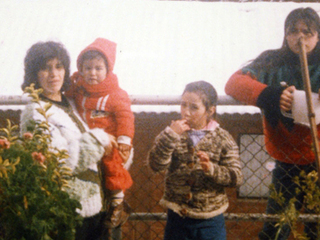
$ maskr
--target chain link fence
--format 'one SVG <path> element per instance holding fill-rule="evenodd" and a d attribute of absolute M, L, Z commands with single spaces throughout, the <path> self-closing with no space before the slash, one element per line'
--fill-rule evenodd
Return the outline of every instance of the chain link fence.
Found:
<path fill-rule="evenodd" d="M 217 117 L 221 127 L 229 131 L 239 146 L 242 169 L 244 177 L 244 182 L 238 189 L 232 188 L 226 190 L 230 201 L 230 206 L 225 214 L 226 220 L 227 240 L 247 240 L 256 239 L 265 221 L 278 220 L 277 216 L 269 216 L 265 214 L 266 205 L 269 194 L 269 186 L 271 182 L 271 172 L 274 167 L 274 160 L 266 153 L 263 132 L 262 117 L 259 111 L 254 113 L 248 113 L 245 111 L 238 111 L 242 106 L 235 107 L 233 112 L 229 113 L 219 113 L 219 109 L 225 108 L 225 105 L 234 104 L 231 99 L 224 99 L 220 98 Z M 152 240 L 163 239 L 164 229 L 166 222 L 166 210 L 158 204 L 162 196 L 164 188 L 164 173 L 156 174 L 151 171 L 147 163 L 147 156 L 155 138 L 164 128 L 170 124 L 172 120 L 179 119 L 180 115 L 178 111 L 161 111 L 157 112 L 151 110 L 147 111 L 135 111 L 135 126 L 136 130 L 133 144 L 135 151 L 134 162 L 130 170 L 134 183 L 132 187 L 126 192 L 126 200 L 132 208 L 133 212 L 127 222 L 121 228 L 114 230 L 114 240 Z M 19 124 L 19 120 L 20 110 L 0 110 L 1 116 L 0 123 L 2 127 L 6 125 L 6 119 L 10 119 L 15 124 Z M 138 98 L 132 100 L 137 104 L 154 104 L 160 100 L 158 98 L 149 100 Z M 302 214 L 299 218 L 299 227 L 302 233 L 302 222 L 311 221 L 307 214 Z M 178 102 L 180 98 L 176 98 L 171 101 L 167 101 L 163 104 L 170 104 Z M 8 103 L 8 99 L 0 100 L 0 105 L 2 100 Z M 318 215 L 313 221 L 319 219 Z M 289 239 L 294 239 L 292 234 Z M 15 101 L 8 104 L 18 103 Z M 24 100 L 23 102 L 17 104 L 25 104 Z"/>
<path fill-rule="evenodd" d="M 264 141 L 262 133 L 262 125 L 260 113 L 250 114 L 246 113 L 244 114 L 235 113 L 231 114 L 218 114 L 219 122 L 221 126 L 229 131 L 239 145 L 241 159 L 244 177 L 244 183 L 239 189 L 226 189 L 230 200 L 230 205 L 226 215 L 227 238 L 231 240 L 240 239 L 246 240 L 257 238 L 258 233 L 261 229 L 266 216 L 263 216 L 266 206 L 266 200 L 268 196 L 272 168 L 274 163 L 264 149 Z M 159 205 L 159 201 L 163 193 L 164 185 L 164 173 L 158 174 L 153 173 L 149 168 L 146 161 L 148 152 L 157 134 L 170 124 L 171 120 L 178 119 L 180 116 L 178 112 L 169 112 L 153 113 L 141 112 L 135 114 L 136 120 L 136 132 L 134 140 L 135 154 L 134 163 L 130 171 L 134 181 L 134 185 L 130 188 L 126 194 L 126 199 L 135 211 L 128 221 L 121 229 L 122 239 L 150 240 L 163 239 L 164 228 L 166 217 L 166 210 Z"/>
<path fill-rule="evenodd" d="M 235 112 L 231 113 L 218 114 L 218 118 L 220 125 L 231 133 L 239 146 L 244 182 L 238 189 L 227 189 L 230 205 L 225 215 L 226 219 L 227 237 L 228 240 L 239 240 L 258 239 L 258 234 L 261 230 L 265 221 L 278 221 L 280 216 L 271 216 L 265 214 L 267 199 L 269 195 L 272 171 L 275 165 L 274 161 L 265 150 L 262 122 L 262 117 L 260 113 L 239 113 Z M 141 112 L 136 114 L 136 133 L 134 141 L 135 153 L 134 163 L 130 171 L 134 180 L 134 185 L 126 194 L 127 200 L 133 208 L 134 212 L 128 221 L 121 229 L 122 237 L 117 239 L 133 239 L 150 240 L 163 239 L 163 236 L 166 217 L 166 209 L 164 209 L 158 204 L 163 192 L 164 186 L 164 174 L 155 174 L 149 168 L 146 161 L 148 152 L 152 145 L 154 139 L 160 131 L 170 124 L 171 120 L 178 119 L 180 116 L 178 112 L 163 112 L 159 113 Z M 303 214 L 299 217 L 298 229 L 302 232 L 303 222 L 308 221 L 316 221 L 309 218 L 309 215 Z M 289 239 L 294 239 L 292 234 Z"/>

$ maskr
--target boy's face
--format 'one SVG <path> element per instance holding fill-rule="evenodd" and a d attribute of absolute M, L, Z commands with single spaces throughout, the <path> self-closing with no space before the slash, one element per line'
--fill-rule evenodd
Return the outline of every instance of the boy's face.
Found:
<path fill-rule="evenodd" d="M 103 58 L 102 57 L 98 57 L 92 59 L 84 60 L 81 73 L 86 83 L 90 84 L 91 85 L 97 84 L 101 82 L 106 78 L 107 72 L 107 68 Z"/>
<path fill-rule="evenodd" d="M 187 121 L 187 123 L 191 129 L 192 128 L 198 130 L 202 129 L 207 125 L 209 117 L 213 115 L 215 111 L 215 107 L 211 106 L 210 110 L 207 110 L 201 98 L 198 93 L 194 92 L 186 92 L 182 95 L 181 104 L 181 113 L 182 119 L 188 120 Z"/>

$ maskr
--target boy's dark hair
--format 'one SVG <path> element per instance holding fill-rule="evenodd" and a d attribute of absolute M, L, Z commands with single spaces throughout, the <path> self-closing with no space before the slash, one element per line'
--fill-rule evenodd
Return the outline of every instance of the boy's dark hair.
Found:
<path fill-rule="evenodd" d="M 90 50 L 84 53 L 79 57 L 78 61 L 80 65 L 80 69 L 77 69 L 81 72 L 82 71 L 83 63 L 86 60 L 90 60 L 98 58 L 102 57 L 101 58 L 103 59 L 107 69 L 107 73 L 108 71 L 108 63 L 106 57 L 101 52 L 94 50 Z"/>
<path fill-rule="evenodd" d="M 186 92 L 193 92 L 198 93 L 201 98 L 203 103 L 206 108 L 207 111 L 208 109 L 209 111 L 210 107 L 218 105 L 217 104 L 218 96 L 216 91 L 214 87 L 209 83 L 205 81 L 201 80 L 199 81 L 198 81 L 187 84 L 184 90 L 183 94 Z"/>
<path fill-rule="evenodd" d="M 260 70 L 268 70 L 279 67 L 287 63 L 292 63 L 294 64 L 299 63 L 299 56 L 296 56 L 296 54 L 292 53 L 287 43 L 286 37 L 287 35 L 287 29 L 293 28 L 298 21 L 300 20 L 304 21 L 308 28 L 316 31 L 320 38 L 320 18 L 316 11 L 311 8 L 307 7 L 308 8 L 299 8 L 294 10 L 290 12 L 285 21 L 284 28 L 284 37 L 282 45 L 280 49 L 271 50 L 267 50 L 263 52 L 254 60 L 249 65 L 249 67 L 254 68 L 258 70 L 258 75 Z M 311 53 L 308 57 L 309 64 L 317 63 L 320 62 L 320 41 L 318 41 L 315 47 Z"/>
<path fill-rule="evenodd" d="M 64 82 L 61 90 L 62 92 L 66 90 L 70 84 L 70 77 L 69 79 L 70 71 L 70 59 L 69 55 L 67 51 L 61 43 L 50 41 L 46 42 L 39 42 L 31 46 L 31 48 L 27 52 L 26 56 L 24 60 L 24 70 L 25 74 L 24 77 L 24 81 L 21 87 L 23 90 L 31 84 L 34 83 L 35 85 L 35 89 L 42 88 L 38 82 L 38 72 L 46 68 L 46 65 L 49 60 L 56 58 L 60 61 L 63 66 L 65 70 Z"/>

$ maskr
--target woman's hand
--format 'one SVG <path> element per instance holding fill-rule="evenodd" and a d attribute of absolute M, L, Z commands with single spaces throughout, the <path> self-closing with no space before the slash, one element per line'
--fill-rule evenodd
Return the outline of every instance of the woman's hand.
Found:
<path fill-rule="evenodd" d="M 110 134 L 108 134 L 110 142 L 110 144 L 109 145 L 105 147 L 105 151 L 104 155 L 107 156 L 111 154 L 113 149 L 113 148 L 117 148 L 118 146 L 117 140 L 116 140 L 115 136 L 114 136 Z"/>
<path fill-rule="evenodd" d="M 210 171 L 211 167 L 212 167 L 212 163 L 210 161 L 208 154 L 202 151 L 198 151 L 197 153 L 197 157 L 198 156 L 200 160 L 200 164 L 203 170 L 206 172 Z"/>
<path fill-rule="evenodd" d="M 289 112 L 292 108 L 293 97 L 293 93 L 296 89 L 295 86 L 292 86 L 288 87 L 284 90 L 283 91 L 280 97 L 280 109 L 287 112 L 288 110 Z"/>
<path fill-rule="evenodd" d="M 118 146 L 119 154 L 123 160 L 124 163 L 126 163 L 129 158 L 130 154 L 130 151 L 132 146 L 130 145 L 124 144 L 122 143 L 118 143 Z"/>
<path fill-rule="evenodd" d="M 170 127 L 170 128 L 178 134 L 180 135 L 184 132 L 190 130 L 190 128 L 188 124 L 187 125 L 187 120 L 186 120 L 182 119 L 184 120 L 180 120 L 172 121 Z"/>

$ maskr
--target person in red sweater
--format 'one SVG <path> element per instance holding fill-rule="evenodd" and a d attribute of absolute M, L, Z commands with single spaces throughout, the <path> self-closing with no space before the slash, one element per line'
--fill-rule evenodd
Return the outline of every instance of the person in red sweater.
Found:
<path fill-rule="evenodd" d="M 304 193 L 295 191 L 299 186 L 293 182 L 294 177 L 299 177 L 302 171 L 309 173 L 315 170 L 315 158 L 310 128 L 295 122 L 284 113 L 292 110 L 292 105 L 294 98 L 294 91 L 304 89 L 299 57 L 299 40 L 303 41 L 306 47 L 312 92 L 318 93 L 320 88 L 320 19 L 318 13 L 313 9 L 308 7 L 295 9 L 289 13 L 285 21 L 283 43 L 281 48 L 272 50 L 266 50 L 255 59 L 231 76 L 225 86 L 225 92 L 241 102 L 261 108 L 263 115 L 263 121 L 266 151 L 275 159 L 276 164 L 272 174 L 272 182 L 277 192 L 282 194 L 285 201 L 283 205 L 279 203 L 269 196 L 266 214 L 282 213 L 292 198 L 296 197 L 295 207 L 300 210 L 303 205 Z M 269 240 L 274 239 L 285 240 L 289 237 L 291 229 L 288 225 L 280 226 L 275 222 L 265 222 L 262 230 L 259 234 L 259 240 Z M 305 232 L 308 239 L 313 240 L 319 239 L 317 232 L 317 227 L 315 223 L 305 223 Z M 320 135 L 320 124 L 317 129 Z M 312 211 L 305 206 L 307 212 Z"/>
<path fill-rule="evenodd" d="M 132 141 L 134 134 L 134 116 L 131 110 L 131 102 L 127 93 L 119 87 L 117 76 L 113 72 L 116 54 L 116 43 L 102 38 L 98 38 L 83 50 L 79 55 L 77 61 L 78 72 L 75 72 L 71 78 L 72 82 L 71 90 L 69 90 L 68 95 L 73 97 L 78 111 L 80 115 L 90 128 L 102 128 L 106 132 L 116 139 L 112 154 L 108 156 L 104 156 L 101 162 L 102 187 L 104 194 L 104 204 L 107 212 L 104 224 L 109 230 L 123 224 L 129 216 L 131 210 L 128 204 L 123 200 L 125 190 L 129 188 L 132 184 L 132 179 L 127 169 L 131 165 L 133 156 Z"/>

